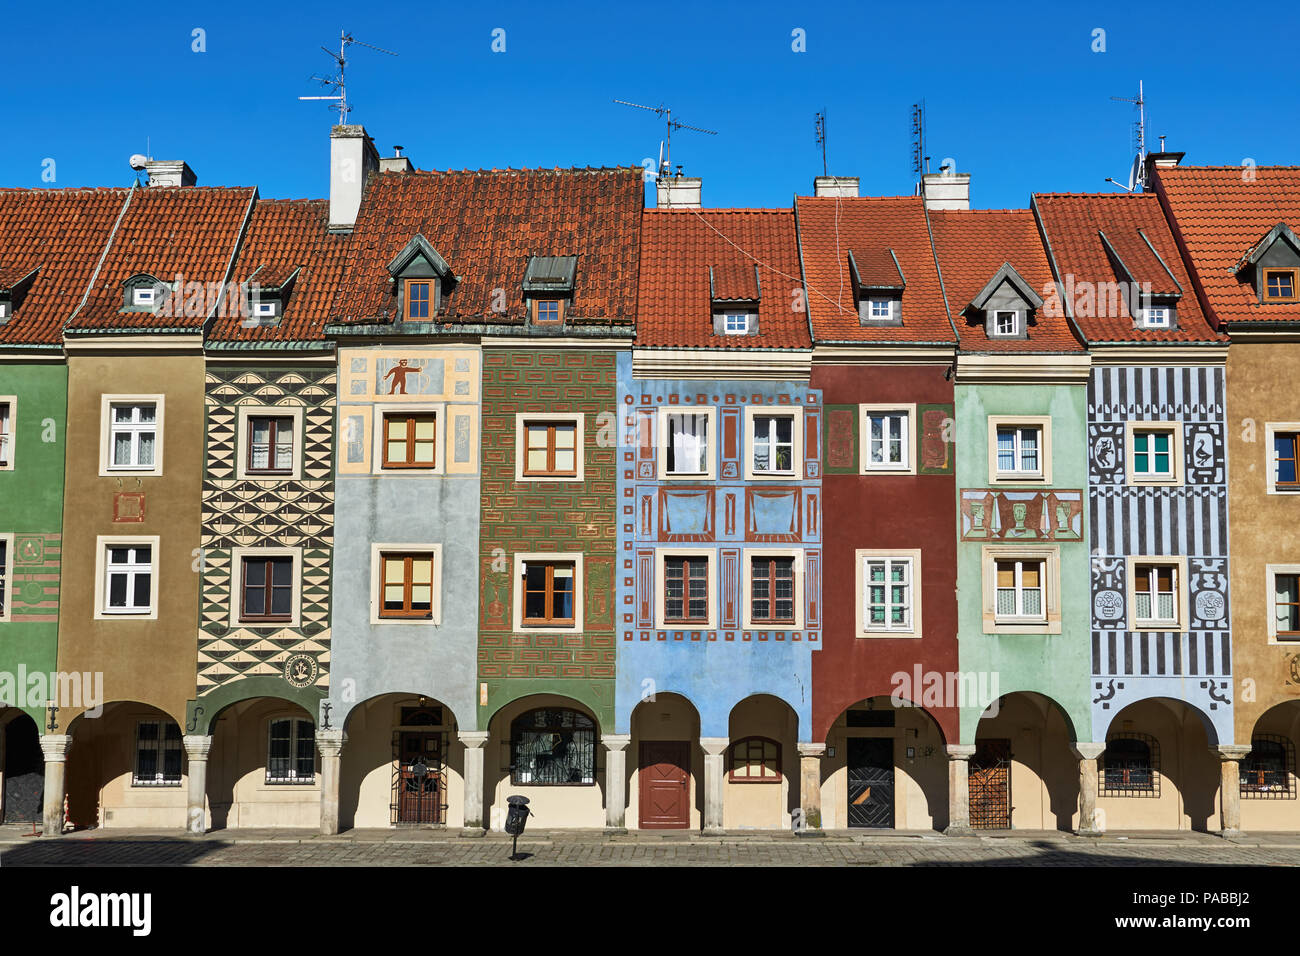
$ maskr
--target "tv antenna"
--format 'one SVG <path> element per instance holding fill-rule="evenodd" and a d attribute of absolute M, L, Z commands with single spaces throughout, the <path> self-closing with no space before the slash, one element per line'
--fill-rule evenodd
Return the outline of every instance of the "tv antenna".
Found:
<path fill-rule="evenodd" d="M 717 131 L 711 130 L 696 126 L 685 124 L 673 119 L 671 115 L 671 108 L 663 106 L 648 106 L 614 98 L 613 102 L 653 112 L 662 117 L 666 117 L 666 139 L 661 151 L 660 165 L 657 171 L 657 175 L 671 168 L 670 154 L 671 140 L 671 134 L 674 129 L 684 129 L 701 132 L 710 135 L 717 135 Z"/>
<path fill-rule="evenodd" d="M 920 103 L 913 104 L 912 115 L 913 159 L 913 168 L 919 184 L 923 175 L 929 171 L 929 156 L 925 154 L 924 142 L 925 138 L 925 122 L 924 117 L 925 103 L 923 99 Z"/>
<path fill-rule="evenodd" d="M 826 153 L 826 111 L 824 107 L 815 117 L 815 132 L 816 144 L 820 147 L 823 161 L 823 175 L 829 177 Z"/>
<path fill-rule="evenodd" d="M 346 125 L 348 115 L 352 108 L 347 101 L 346 82 L 347 48 L 354 43 L 388 55 L 399 56 L 395 52 L 361 41 L 357 40 L 345 30 L 340 30 L 340 50 L 336 53 L 322 46 L 321 49 L 337 63 L 338 71 L 337 75 L 325 76 L 314 74 L 309 78 L 317 81 L 324 87 L 331 89 L 333 95 L 307 96 L 299 96 L 298 100 L 337 101 L 328 107 L 339 111 L 339 125 Z"/>
<path fill-rule="evenodd" d="M 1127 186 L 1108 176 L 1105 181 L 1117 185 L 1131 193 L 1146 185 L 1145 158 L 1145 102 L 1142 81 L 1139 81 L 1139 92 L 1136 98 L 1111 96 L 1111 100 L 1131 103 L 1135 105 L 1139 112 L 1139 119 L 1134 125 L 1134 135 L 1136 147 L 1136 155 L 1130 170 Z"/>

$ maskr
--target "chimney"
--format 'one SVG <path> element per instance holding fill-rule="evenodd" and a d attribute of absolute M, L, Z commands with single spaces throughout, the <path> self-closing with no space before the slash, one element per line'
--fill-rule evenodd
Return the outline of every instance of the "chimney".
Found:
<path fill-rule="evenodd" d="M 682 167 L 678 165 L 676 175 L 672 176 L 662 175 L 657 178 L 657 208 L 701 208 L 702 179 L 698 177 L 686 177 L 682 175 Z"/>
<path fill-rule="evenodd" d="M 1151 181 L 1151 172 L 1153 168 L 1170 168 L 1177 167 L 1185 155 L 1185 152 L 1166 151 L 1162 150 L 1148 153 L 1145 158 L 1144 169 L 1147 182 Z M 1164 137 L 1161 137 L 1161 144 L 1163 148 Z"/>
<path fill-rule="evenodd" d="M 403 145 L 394 145 L 394 157 L 384 157 L 379 160 L 379 172 L 409 173 L 414 171 L 414 167 L 409 158 L 402 155 Z"/>
<path fill-rule="evenodd" d="M 823 176 L 814 178 L 814 196 L 819 197 L 844 198 L 854 198 L 859 196 L 859 177 L 846 177 Z"/>
<path fill-rule="evenodd" d="M 186 162 L 180 160 L 162 161 L 149 159 L 145 166 L 149 187 L 183 187 L 196 185 L 196 175 Z"/>
<path fill-rule="evenodd" d="M 336 125 L 331 129 L 329 230 L 337 232 L 349 232 L 354 227 L 361 200 L 362 193 L 367 176 L 379 168 L 379 156 L 371 140 L 361 125 Z"/>
<path fill-rule="evenodd" d="M 947 167 L 942 167 L 939 173 L 923 173 L 921 192 L 927 209 L 936 210 L 966 210 L 970 208 L 970 174 L 960 174 L 953 172 Z"/>

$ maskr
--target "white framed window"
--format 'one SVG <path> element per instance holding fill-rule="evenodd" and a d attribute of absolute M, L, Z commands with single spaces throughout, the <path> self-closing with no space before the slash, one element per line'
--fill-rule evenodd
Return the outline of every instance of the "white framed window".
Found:
<path fill-rule="evenodd" d="M 749 479 L 778 478 L 789 479 L 799 477 L 802 472 L 802 448 L 803 416 L 802 409 L 776 406 L 756 406 L 746 405 L 745 410 L 745 431 L 748 453 L 745 457 L 745 477 Z"/>
<path fill-rule="evenodd" d="M 1188 604 L 1185 557 L 1156 557 L 1128 556 L 1127 561 L 1129 630 L 1185 631 L 1188 625 Z"/>
<path fill-rule="evenodd" d="M 0 300 L 0 324 L 2 324 L 10 317 L 10 303 L 7 301 Z"/>
<path fill-rule="evenodd" d="M 717 584 L 718 572 L 716 551 L 683 549 L 658 549 L 655 553 L 655 585 L 656 589 L 655 620 L 657 628 L 676 630 L 707 630 L 716 628 L 719 597 Z"/>
<path fill-rule="evenodd" d="M 1268 643 L 1273 644 L 1300 644 L 1300 564 L 1268 564 L 1265 569 L 1266 589 L 1265 599 L 1268 610 Z"/>
<path fill-rule="evenodd" d="M 990 482 L 1003 484 L 1024 482 L 1051 483 L 1051 416 L 990 416 L 988 418 Z"/>
<path fill-rule="evenodd" d="M 517 413 L 515 427 L 515 448 L 516 480 L 531 482 L 579 482 L 584 480 L 585 462 L 585 415 L 581 413 Z"/>
<path fill-rule="evenodd" d="M 856 553 L 858 572 L 857 600 L 857 636 L 862 637 L 918 637 L 922 635 L 920 598 L 921 550 L 877 550 L 859 549 Z"/>
<path fill-rule="evenodd" d="M 159 536 L 97 536 L 95 619 L 105 620 L 130 618 L 157 619 L 159 586 Z"/>
<path fill-rule="evenodd" d="M 1183 480 L 1183 461 L 1182 422 L 1133 422 L 1126 422 L 1126 477 L 1129 484 L 1168 486 L 1181 484 Z"/>
<path fill-rule="evenodd" d="M 268 722 L 268 744 L 265 781 L 269 785 L 313 785 L 316 781 L 316 763 L 315 724 L 310 719 L 290 717 L 273 717 Z"/>
<path fill-rule="evenodd" d="M 179 725 L 171 720 L 139 720 L 136 725 L 135 744 L 135 755 L 131 786 L 136 787 L 179 787 L 182 779 L 183 759 L 183 743 Z"/>
<path fill-rule="evenodd" d="M 274 317 L 276 314 L 276 302 L 272 301 L 257 301 L 254 306 L 254 314 L 258 317 Z"/>
<path fill-rule="evenodd" d="M 112 476 L 124 473 L 161 475 L 163 467 L 164 396 L 159 394 L 143 395 L 106 395 L 101 395 L 101 476 Z"/>
<path fill-rule="evenodd" d="M 1140 323 L 1142 327 L 1155 329 L 1171 327 L 1171 309 L 1166 306 L 1146 306 L 1140 309 Z"/>
<path fill-rule="evenodd" d="M 893 311 L 891 298 L 872 297 L 867 300 L 866 318 L 873 321 L 891 321 Z"/>
<path fill-rule="evenodd" d="M 581 552 L 559 553 L 558 552 L 515 554 L 514 559 L 514 582 L 513 623 L 515 632 L 553 632 L 557 630 L 580 632 L 583 628 L 583 611 L 584 557 Z"/>
<path fill-rule="evenodd" d="M 863 404 L 860 408 L 860 465 L 862 473 L 886 472 L 914 474 L 916 453 L 916 405 Z"/>
<path fill-rule="evenodd" d="M 296 480 L 302 478 L 304 408 L 300 405 L 262 406 L 239 406 L 237 413 L 236 472 L 237 478 L 246 480 L 277 481 Z"/>
<path fill-rule="evenodd" d="M 984 634 L 1061 634 L 1060 583 L 1060 547 L 1023 548 L 1004 545 L 987 545 L 982 548 Z"/>
<path fill-rule="evenodd" d="M 756 317 L 751 313 L 745 312 L 729 312 L 722 314 L 722 330 L 724 335 L 746 335 L 750 334 L 752 319 Z"/>
<path fill-rule="evenodd" d="M 156 304 L 157 298 L 157 291 L 154 287 L 148 286 L 141 286 L 132 290 L 132 305 L 142 307 L 151 307 Z"/>
<path fill-rule="evenodd" d="M 371 543 L 370 624 L 439 625 L 441 621 L 441 599 L 443 568 L 443 547 L 441 543 Z"/>
<path fill-rule="evenodd" d="M 1022 330 L 1021 319 L 1021 312 L 1017 310 L 995 310 L 993 314 L 992 332 L 994 336 L 1007 337 L 1015 337 L 1020 335 Z"/>
<path fill-rule="evenodd" d="M 16 396 L 8 395 L 0 395 L 0 470 L 12 470 L 14 466 L 16 409 L 17 401 Z"/>
<path fill-rule="evenodd" d="M 14 535 L 10 533 L 0 533 L 0 623 L 11 621 L 12 615 L 12 596 Z"/>
<path fill-rule="evenodd" d="M 659 408 L 658 475 L 660 479 L 685 478 L 700 480 L 712 480 L 716 474 L 717 444 L 716 410 L 712 408 L 675 406 Z"/>
<path fill-rule="evenodd" d="M 779 549 L 747 549 L 743 552 L 742 569 L 743 625 L 746 629 L 779 630 L 800 629 L 803 625 L 804 579 L 803 554 L 801 550 Z"/>

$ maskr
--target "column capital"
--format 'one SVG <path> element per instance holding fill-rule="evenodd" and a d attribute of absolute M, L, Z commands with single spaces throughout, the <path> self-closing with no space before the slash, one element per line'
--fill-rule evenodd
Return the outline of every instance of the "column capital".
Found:
<path fill-rule="evenodd" d="M 700 737 L 699 742 L 706 755 L 720 755 L 724 753 L 730 743 L 729 737 Z"/>
<path fill-rule="evenodd" d="M 631 735 L 627 734 L 620 735 L 616 734 L 608 734 L 601 737 L 601 744 L 607 751 L 614 752 L 618 752 L 623 750 L 630 745 Z"/>
<path fill-rule="evenodd" d="M 814 758 L 821 758 L 825 756 L 827 747 L 826 743 L 807 743 L 801 742 L 796 744 L 798 752 L 801 757 Z"/>
<path fill-rule="evenodd" d="M 1095 760 L 1106 750 L 1106 743 L 1084 742 L 1073 742 L 1070 746 L 1072 751 L 1076 757 L 1081 760 Z"/>
<path fill-rule="evenodd" d="M 458 740 L 468 749 L 477 749 L 485 746 L 491 734 L 487 731 L 458 731 Z"/>
<path fill-rule="evenodd" d="M 66 762 L 66 754 L 72 743 L 71 735 L 44 734 L 39 739 L 45 762 L 50 763 L 61 763 Z"/>
<path fill-rule="evenodd" d="M 950 760 L 958 761 L 961 760 L 967 760 L 976 753 L 976 747 L 973 745 L 946 745 L 945 750 Z"/>
<path fill-rule="evenodd" d="M 1210 748 L 1211 754 L 1217 756 L 1223 761 L 1238 762 L 1245 758 L 1254 749 L 1250 746 L 1240 745 L 1220 745 Z"/>
<path fill-rule="evenodd" d="M 205 761 L 208 757 L 214 738 L 210 735 L 186 735 L 181 738 L 188 760 Z"/>
<path fill-rule="evenodd" d="M 347 734 L 341 729 L 333 728 L 328 730 L 317 730 L 315 736 L 317 748 L 322 757 L 338 757 L 347 740 Z"/>

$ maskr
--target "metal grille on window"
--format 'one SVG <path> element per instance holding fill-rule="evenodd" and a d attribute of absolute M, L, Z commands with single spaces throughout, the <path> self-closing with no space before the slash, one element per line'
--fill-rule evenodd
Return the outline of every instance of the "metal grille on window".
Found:
<path fill-rule="evenodd" d="M 135 767 L 132 780 L 132 786 L 163 786 L 180 785 L 183 753 L 180 726 L 173 722 L 156 721 L 141 721 L 137 726 Z"/>
<path fill-rule="evenodd" d="M 1252 737 L 1252 750 L 1242 761 L 1240 767 L 1240 791 L 1242 797 L 1256 799 L 1296 799 L 1295 760 L 1295 746 L 1289 738 L 1275 735 L 1257 734 Z"/>
<path fill-rule="evenodd" d="M 417 731 L 397 730 L 393 736 L 393 799 L 390 807 L 392 824 L 404 826 L 445 824 L 447 805 L 447 772 L 444 756 L 447 750 L 448 733 L 444 731 Z M 411 722 L 411 726 L 428 726 L 435 715 L 441 722 L 441 714 L 426 712 L 427 717 L 417 715 Z M 408 709 L 404 708 L 402 720 L 406 725 Z"/>
<path fill-rule="evenodd" d="M 1147 734 L 1125 733 L 1108 736 L 1106 748 L 1100 759 L 1099 772 L 1100 794 L 1109 796 L 1160 797 L 1159 745 L 1155 738 Z"/>
<path fill-rule="evenodd" d="M 595 783 L 595 724 L 587 715 L 572 710 L 540 709 L 523 714 L 512 723 L 512 783 L 516 785 L 579 785 Z"/>
<path fill-rule="evenodd" d="M 311 720 L 286 718 L 272 721 L 269 728 L 269 740 L 266 782 L 270 784 L 288 784 L 309 785 L 315 783 L 315 726 Z"/>

